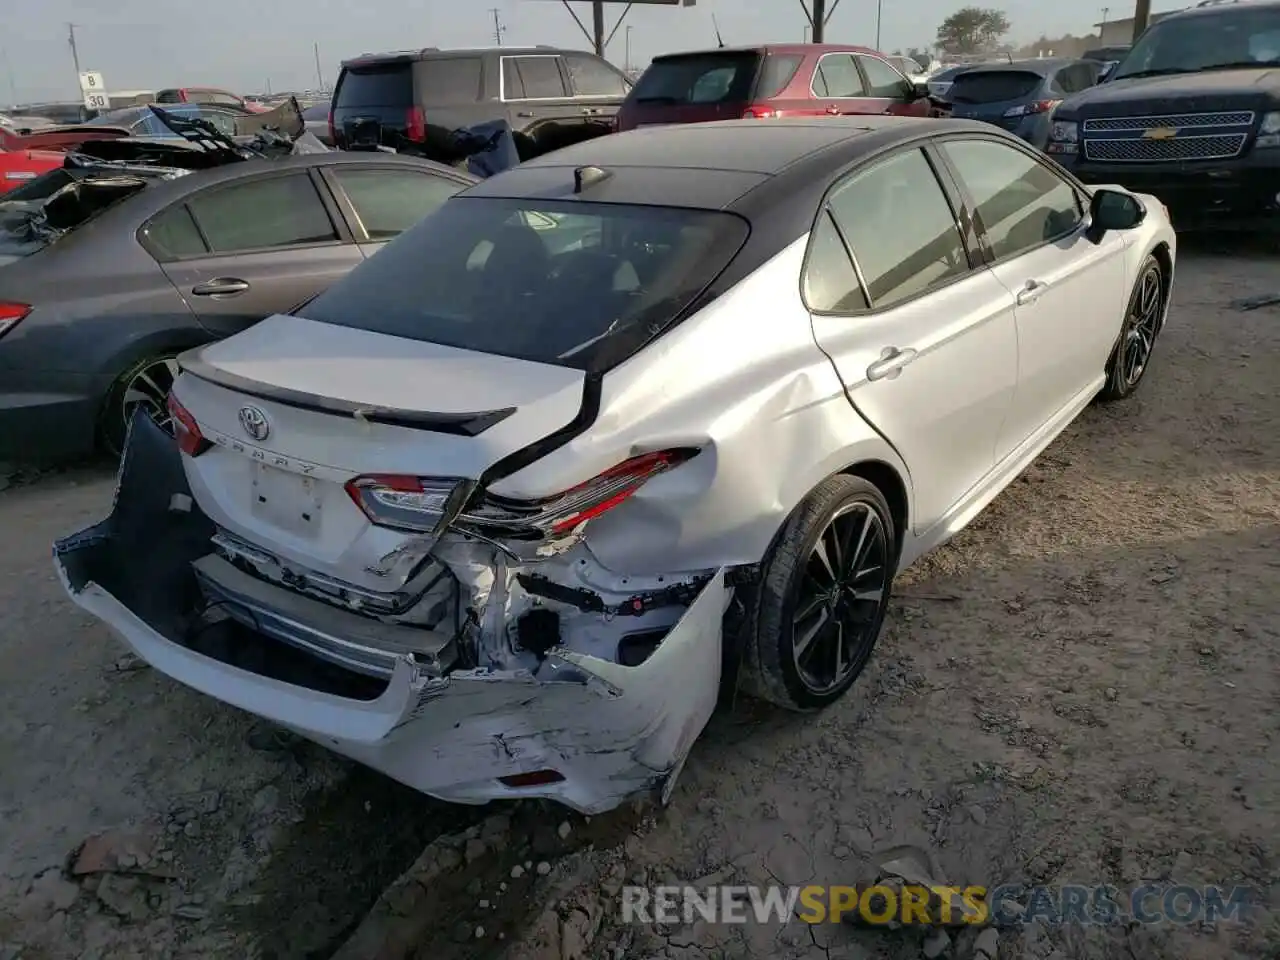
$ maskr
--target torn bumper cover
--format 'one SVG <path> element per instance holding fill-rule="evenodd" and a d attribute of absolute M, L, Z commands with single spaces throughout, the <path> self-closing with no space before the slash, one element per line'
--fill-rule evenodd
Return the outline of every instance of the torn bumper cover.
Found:
<path fill-rule="evenodd" d="M 219 596 L 211 602 L 197 565 L 233 594 L 239 581 L 209 564 L 217 529 L 193 502 L 175 442 L 141 415 L 132 424 L 111 513 L 104 521 L 55 543 L 53 559 L 73 602 L 105 622 L 135 654 L 166 675 L 207 695 L 266 718 L 426 793 L 448 801 L 478 804 L 500 798 L 546 797 L 588 814 L 609 810 L 636 793 L 669 789 L 716 704 L 721 670 L 721 624 L 730 597 L 723 569 L 712 574 L 654 648 L 635 665 L 555 646 L 541 654 L 536 669 L 479 667 L 446 644 L 381 653 L 381 662 L 364 662 L 355 654 L 368 651 L 359 630 L 337 627 L 349 613 L 326 605 L 331 617 L 318 619 L 287 605 L 247 615 L 243 596 Z M 347 665 L 320 641 L 348 645 L 354 660 Z M 209 606 L 236 605 L 237 616 L 210 616 Z M 312 649 L 297 639 L 309 629 L 324 635 Z M 489 610 L 472 610 L 470 621 L 483 622 Z"/>

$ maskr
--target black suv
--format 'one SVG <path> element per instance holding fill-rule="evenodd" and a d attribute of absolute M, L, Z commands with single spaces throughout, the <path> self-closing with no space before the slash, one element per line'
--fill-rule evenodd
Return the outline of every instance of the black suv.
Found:
<path fill-rule="evenodd" d="M 362 56 L 344 63 L 333 95 L 330 122 L 333 142 L 340 150 L 380 145 L 439 158 L 447 154 L 453 130 L 505 118 L 516 133 L 521 159 L 610 132 L 612 120 L 631 87 L 631 81 L 610 63 L 590 53 L 541 46 L 532 48 L 428 49 Z"/>
<path fill-rule="evenodd" d="M 1068 98 L 1056 109 L 1046 151 L 1086 183 L 1114 183 L 1156 196 L 1169 208 L 1177 227 L 1246 226 L 1253 223 L 1280 224 L 1280 0 L 1209 0 L 1166 17 L 1149 27 L 1102 84 Z"/>

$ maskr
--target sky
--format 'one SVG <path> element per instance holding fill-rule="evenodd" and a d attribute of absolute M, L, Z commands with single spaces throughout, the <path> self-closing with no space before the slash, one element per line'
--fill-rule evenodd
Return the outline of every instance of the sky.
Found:
<path fill-rule="evenodd" d="M 324 83 L 333 84 L 341 60 L 367 52 L 422 46 L 454 47 L 494 44 L 493 6 L 497 8 L 505 45 L 550 44 L 589 49 L 589 44 L 560 0 L 365 0 L 356 4 L 330 0 L 220 0 L 215 6 L 180 0 L 6 0 L 11 5 L 0 39 L 0 102 L 78 99 L 78 84 L 68 42 L 68 22 L 75 23 L 81 69 L 101 72 L 109 91 L 207 85 L 248 93 L 313 88 L 318 84 L 314 46 L 318 43 Z M 727 44 L 803 40 L 806 20 L 799 0 L 699 0 L 692 8 L 635 5 L 606 52 L 610 61 L 625 67 L 628 25 L 631 65 L 643 66 L 655 54 L 715 44 L 712 13 Z M 1011 41 L 1085 33 L 1103 16 L 1101 3 L 1046 3 L 1042 0 L 976 1 L 1004 9 L 1012 24 Z M 891 0 L 882 6 L 880 48 L 887 51 L 930 44 L 941 20 L 965 3 L 961 0 Z M 875 46 L 878 0 L 839 0 L 827 29 L 827 40 Z M 1108 17 L 1132 16 L 1131 0 L 1117 0 Z M 574 11 L 590 27 L 590 4 L 573 0 Z M 611 26 L 626 3 L 607 4 L 607 22 Z"/>

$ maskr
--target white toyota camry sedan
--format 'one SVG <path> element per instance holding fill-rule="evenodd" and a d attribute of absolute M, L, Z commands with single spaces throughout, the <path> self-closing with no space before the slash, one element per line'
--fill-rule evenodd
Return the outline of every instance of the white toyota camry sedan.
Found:
<path fill-rule="evenodd" d="M 724 687 L 733 684 L 795 711 L 819 710 L 844 695 L 872 656 L 896 573 L 964 527 L 1092 401 L 1122 401 L 1141 385 L 1164 321 L 1174 273 L 1176 239 L 1160 202 L 1116 188 L 1086 187 L 1025 144 L 983 123 L 876 117 L 726 122 L 641 129 L 553 152 L 465 190 L 310 303 L 185 356 L 169 402 L 177 436 L 136 415 L 109 518 L 54 545 L 56 562 L 72 600 L 107 623 L 138 656 L 177 681 L 298 732 L 429 794 L 463 803 L 539 795 L 594 813 L 641 792 L 667 795 Z"/>

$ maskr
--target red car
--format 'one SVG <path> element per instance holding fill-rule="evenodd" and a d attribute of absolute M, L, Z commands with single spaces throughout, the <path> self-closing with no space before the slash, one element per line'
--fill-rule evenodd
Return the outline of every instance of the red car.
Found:
<path fill-rule="evenodd" d="M 755 47 L 724 48 L 656 57 L 630 92 L 617 115 L 614 129 L 624 131 L 647 125 L 689 123 L 731 119 L 872 114 L 929 115 L 927 90 L 907 79 L 878 52 L 864 47 L 830 44 L 774 44 Z"/>
<path fill-rule="evenodd" d="M 1 196 L 46 172 L 62 166 L 64 154 L 57 152 L 41 150 L 11 150 L 0 149 L 0 196 Z"/>

